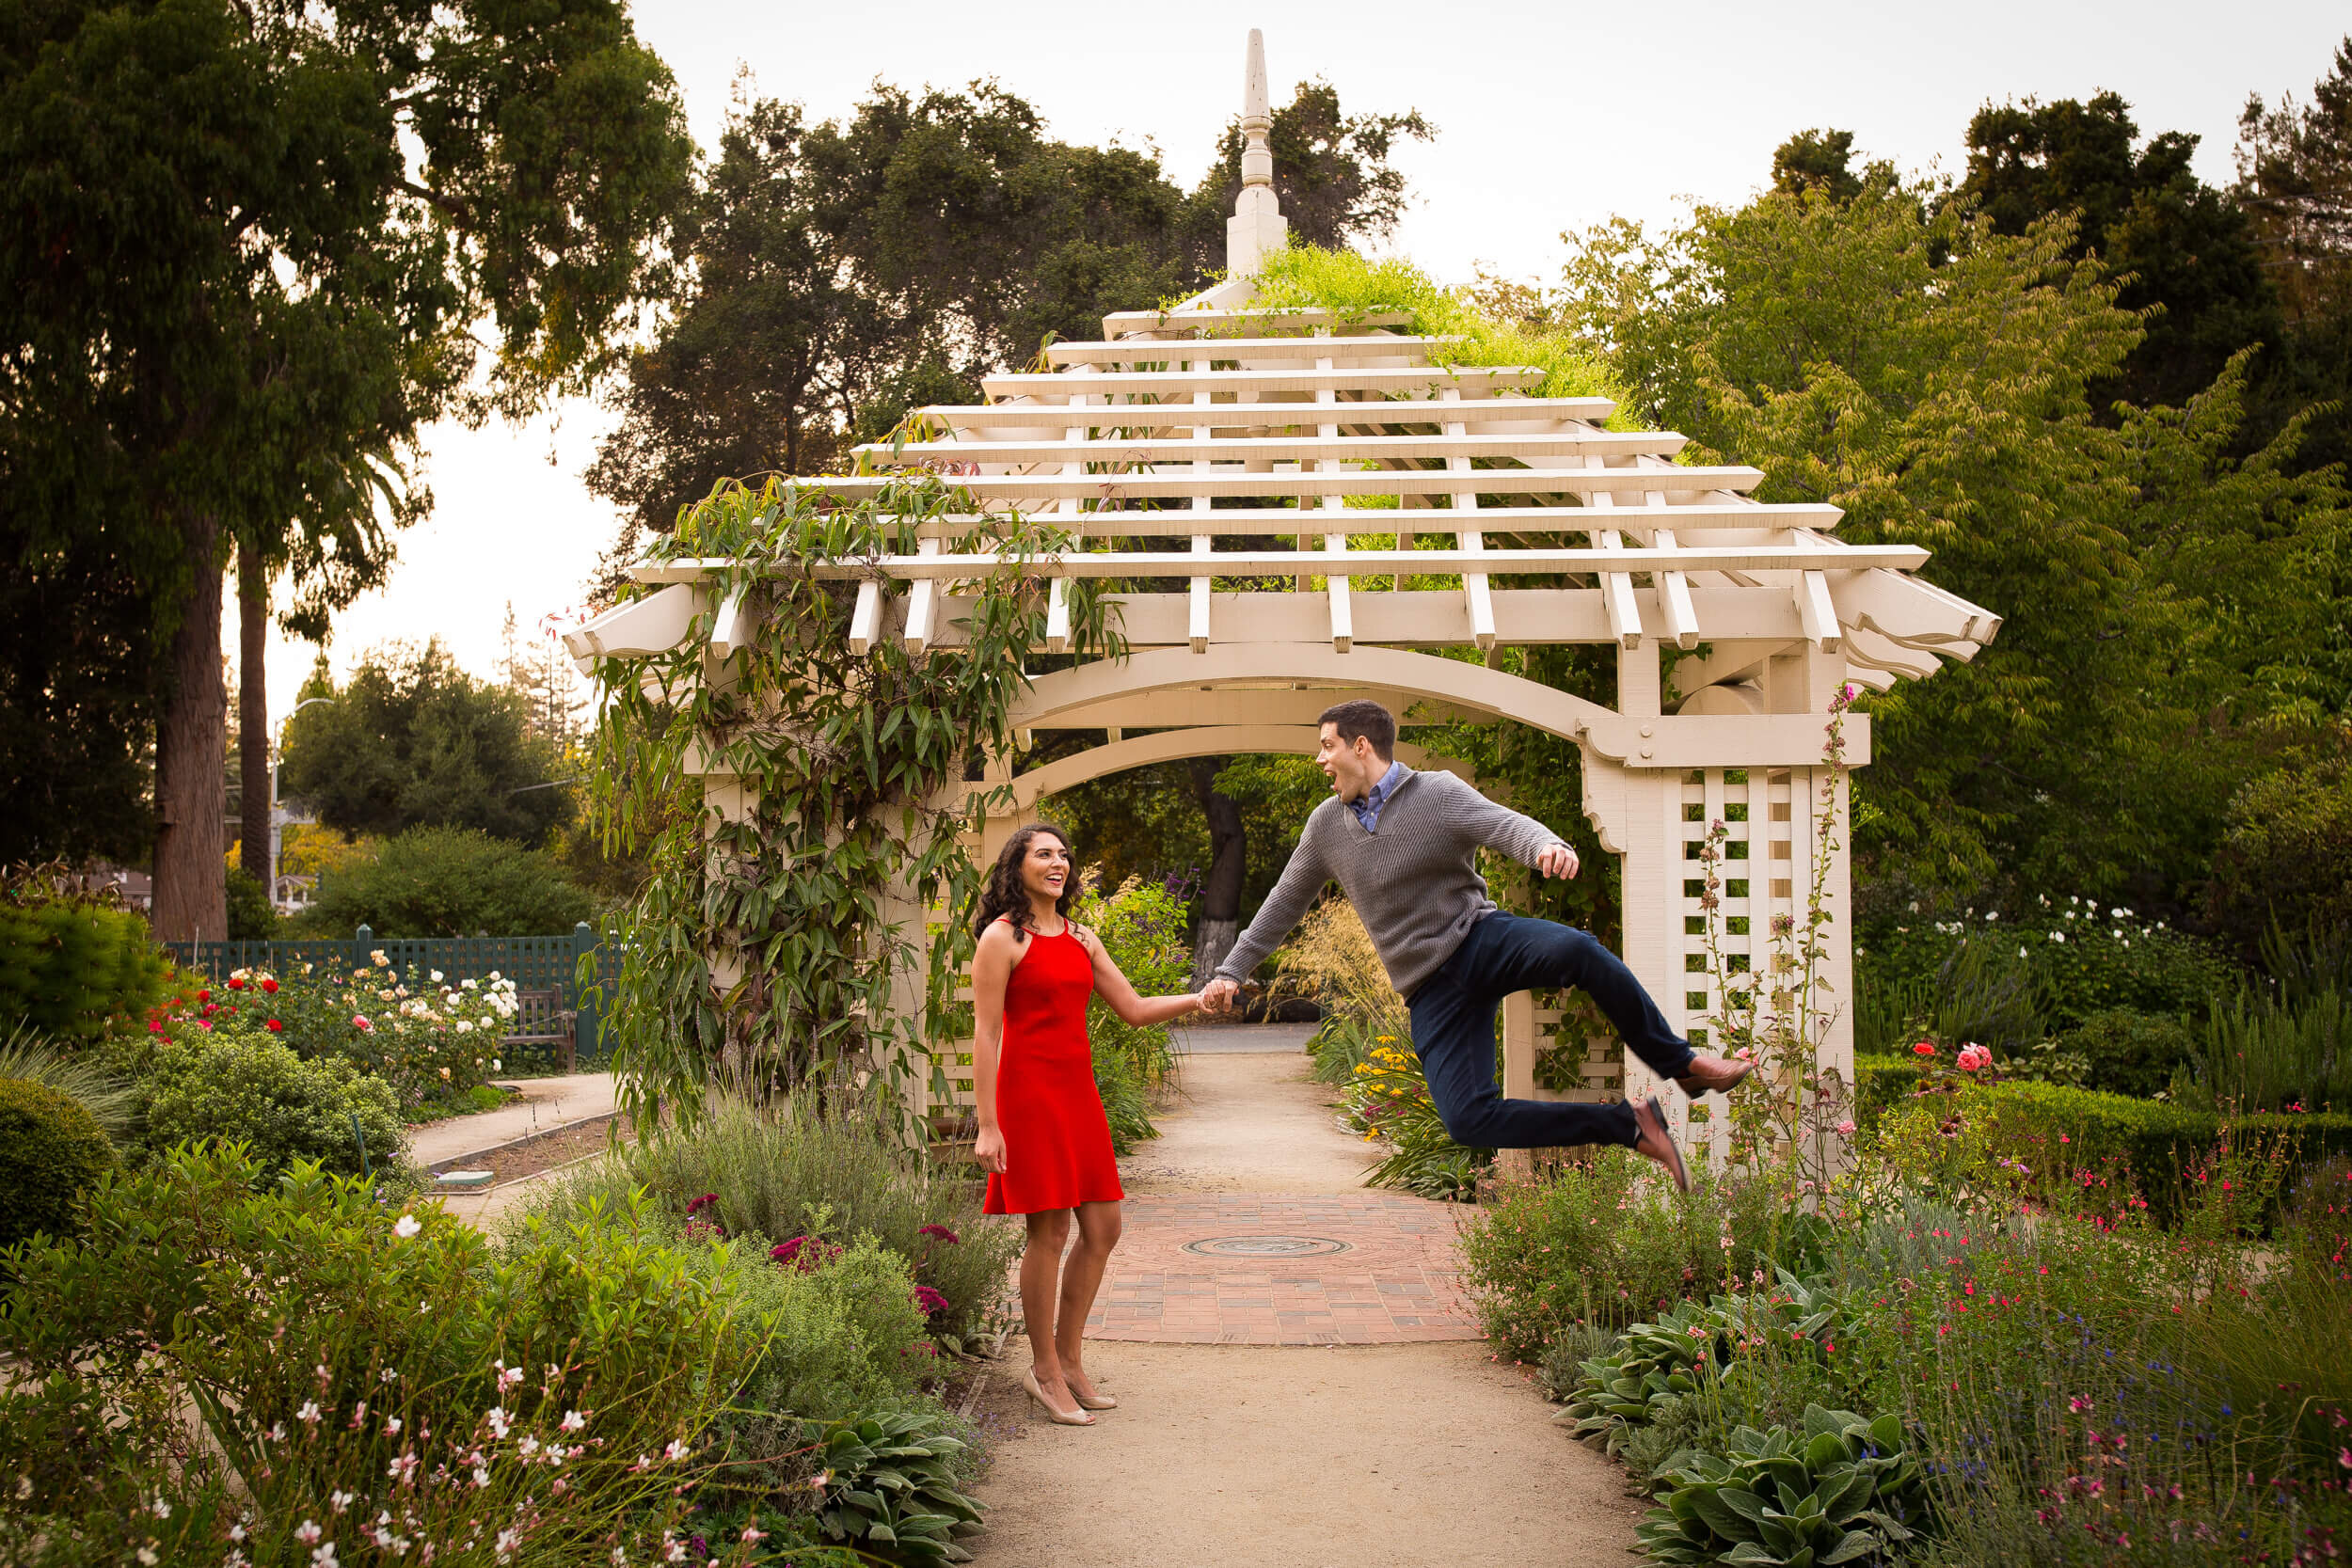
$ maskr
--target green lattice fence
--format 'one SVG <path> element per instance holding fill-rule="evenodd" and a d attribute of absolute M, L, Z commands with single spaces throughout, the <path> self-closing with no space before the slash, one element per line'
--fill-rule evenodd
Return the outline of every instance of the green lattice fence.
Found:
<path fill-rule="evenodd" d="M 283 975 L 310 961 L 365 965 L 379 949 L 392 965 L 439 970 L 451 979 L 484 978 L 494 971 L 524 989 L 559 989 L 566 999 L 565 1006 L 578 1009 L 577 1057 L 583 1068 L 602 1059 L 600 1013 L 581 999 L 576 981 L 580 957 L 595 951 L 598 974 L 608 989 L 618 976 L 614 954 L 600 947 L 590 925 L 581 923 L 568 935 L 499 938 L 378 939 L 363 925 L 352 940 L 321 940 L 164 943 L 178 962 L 221 979 L 239 968 L 260 968 Z"/>

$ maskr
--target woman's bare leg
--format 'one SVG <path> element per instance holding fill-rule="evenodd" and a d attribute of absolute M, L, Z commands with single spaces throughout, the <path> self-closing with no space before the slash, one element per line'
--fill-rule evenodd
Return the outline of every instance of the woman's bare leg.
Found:
<path fill-rule="evenodd" d="M 1019 1268 L 1024 1322 L 1031 1347 L 1034 1374 L 1039 1386 L 1052 1403 L 1068 1411 L 1077 1408 L 1066 1384 L 1056 1334 L 1056 1302 L 1060 1288 L 1062 1253 L 1069 1235 L 1070 1211 L 1057 1210 L 1026 1214 L 1026 1242 Z"/>
<path fill-rule="evenodd" d="M 1086 1323 L 1112 1252 L 1120 1239 L 1123 1226 L 1121 1205 L 1117 1200 L 1082 1203 L 1076 1211 L 1080 1237 L 1062 1272 L 1058 1321 L 1054 1336 L 1060 1371 L 1072 1392 L 1092 1398 L 1098 1393 L 1083 1368 L 1083 1337 Z"/>

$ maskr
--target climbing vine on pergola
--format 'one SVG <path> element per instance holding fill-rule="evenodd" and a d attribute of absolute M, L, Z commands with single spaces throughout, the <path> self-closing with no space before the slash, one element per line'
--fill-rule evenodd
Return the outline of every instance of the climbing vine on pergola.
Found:
<path fill-rule="evenodd" d="M 913 552 L 926 525 L 972 510 L 967 495 L 919 472 L 847 501 L 803 489 L 723 483 L 641 563 L 640 576 L 687 572 L 710 591 L 679 616 L 676 644 L 658 652 L 601 657 L 597 673 L 612 695 L 596 728 L 593 807 L 609 853 L 650 847 L 651 878 L 608 934 L 621 948 L 617 990 L 607 1010 L 625 1106 L 641 1113 L 665 1102 L 692 1114 L 710 1086 L 759 1100 L 850 1072 L 867 1099 L 912 1113 L 920 1103 L 923 1044 L 943 1033 L 969 940 L 958 922 L 924 918 L 968 905 L 979 876 L 962 844 L 985 803 L 947 790 L 985 757 L 1010 749 L 1009 714 L 1045 641 L 1046 587 L 1024 569 L 1030 558 L 1068 544 L 1058 530 L 1016 516 L 990 519 L 984 543 L 1001 563 L 973 580 L 959 611 L 959 647 L 851 639 L 860 583 L 809 567 Z M 1116 652 L 1100 594 L 1086 591 L 1066 606 L 1075 647 Z"/>

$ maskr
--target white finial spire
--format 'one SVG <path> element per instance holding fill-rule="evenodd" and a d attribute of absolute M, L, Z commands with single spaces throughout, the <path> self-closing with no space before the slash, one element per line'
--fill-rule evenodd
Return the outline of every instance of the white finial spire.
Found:
<path fill-rule="evenodd" d="M 1256 275 L 1263 253 L 1287 245 L 1287 221 L 1280 215 L 1273 185 L 1273 161 L 1268 138 L 1271 123 L 1262 30 L 1253 29 L 1249 32 L 1244 86 L 1242 182 L 1234 214 L 1228 223 L 1228 277 L 1234 279 Z"/>

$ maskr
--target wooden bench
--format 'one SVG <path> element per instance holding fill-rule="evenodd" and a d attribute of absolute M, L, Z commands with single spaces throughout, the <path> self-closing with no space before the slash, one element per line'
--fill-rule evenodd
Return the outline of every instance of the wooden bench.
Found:
<path fill-rule="evenodd" d="M 566 1007 L 564 994 L 561 989 L 518 989 L 515 993 L 517 1008 L 511 1030 L 501 1038 L 504 1046 L 542 1045 L 552 1047 L 560 1070 L 567 1075 L 574 1070 L 577 1046 L 577 1011 Z"/>

